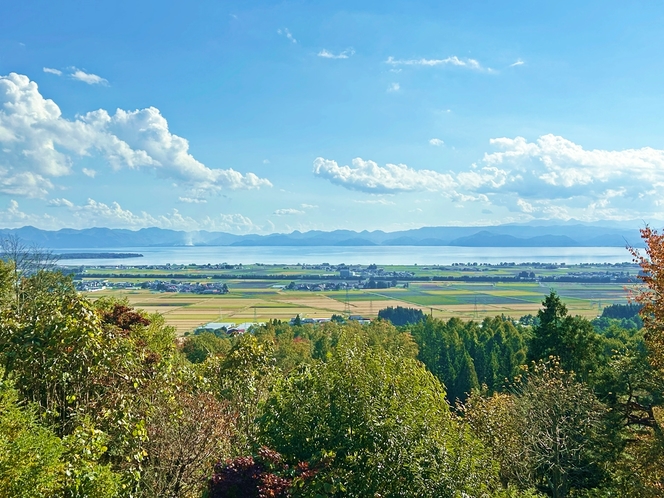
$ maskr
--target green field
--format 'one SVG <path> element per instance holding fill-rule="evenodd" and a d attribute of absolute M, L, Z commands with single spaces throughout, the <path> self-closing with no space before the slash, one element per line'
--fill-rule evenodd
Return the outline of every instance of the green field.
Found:
<path fill-rule="evenodd" d="M 468 320 L 503 314 L 515 318 L 537 312 L 545 295 L 553 289 L 561 296 L 571 313 L 594 319 L 606 305 L 626 302 L 631 284 L 612 282 L 593 283 L 575 282 L 485 282 L 410 280 L 404 288 L 405 279 L 399 281 L 397 287 L 382 289 L 360 289 L 333 291 L 298 291 L 281 289 L 276 286 L 287 285 L 296 278 L 298 282 L 316 282 L 323 278 L 330 279 L 330 273 L 317 269 L 278 265 L 246 265 L 242 269 L 222 270 L 197 267 L 140 269 L 94 268 L 83 274 L 83 280 L 103 279 L 109 282 L 131 282 L 135 284 L 154 279 L 200 282 L 225 282 L 231 291 L 224 295 L 205 295 L 188 293 L 156 292 L 148 290 L 104 290 L 87 294 L 93 299 L 106 295 L 125 297 L 136 307 L 163 314 L 168 323 L 176 327 L 179 333 L 184 333 L 211 321 L 243 322 L 273 319 L 288 320 L 298 314 L 303 317 L 328 318 L 333 314 L 351 313 L 371 317 L 377 316 L 379 310 L 389 306 L 418 307 L 428 314 L 441 318 L 457 317 Z M 589 276 L 618 271 L 633 276 L 639 271 L 634 266 L 617 268 L 610 265 L 583 265 L 557 268 L 488 266 L 476 267 L 383 267 L 385 271 L 410 271 L 419 279 L 446 276 L 494 276 L 511 277 L 524 270 L 533 271 L 540 277 L 583 275 Z"/>

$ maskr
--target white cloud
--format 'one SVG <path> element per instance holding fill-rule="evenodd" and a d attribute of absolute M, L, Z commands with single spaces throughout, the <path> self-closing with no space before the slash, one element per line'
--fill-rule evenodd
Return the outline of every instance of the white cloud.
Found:
<path fill-rule="evenodd" d="M 217 192 L 223 189 L 249 189 L 272 186 L 270 182 L 251 173 L 243 174 L 232 169 L 212 169 L 197 161 L 189 152 L 188 140 L 171 133 L 167 121 L 155 107 L 132 111 L 118 110 L 112 115 L 102 109 L 69 120 L 63 117 L 57 103 L 40 95 L 37 84 L 25 76 L 12 73 L 7 76 L 0 76 L 0 192 L 23 196 L 42 197 L 54 188 L 53 180 L 71 174 L 73 163 L 78 157 L 100 155 L 116 170 L 126 168 L 151 170 L 161 177 L 173 179 L 198 196 L 204 193 Z M 85 175 L 94 176 L 93 170 L 83 169 Z"/>
<path fill-rule="evenodd" d="M 619 151 L 597 150 L 588 150 L 562 137 L 550 134 L 542 136 L 535 142 L 528 142 L 524 137 L 491 139 L 490 143 L 503 150 L 484 155 L 483 162 L 490 166 L 499 165 L 503 168 L 510 168 L 516 189 L 519 185 L 535 182 L 546 188 L 547 196 L 556 193 L 564 197 L 576 192 L 581 188 L 585 191 L 596 188 L 604 190 L 608 187 L 621 186 L 634 190 L 634 194 L 644 191 L 643 185 L 664 186 L 664 150 L 657 150 L 649 147 Z"/>
<path fill-rule="evenodd" d="M 510 65 L 509 67 L 514 67 L 522 65 L 526 64 L 525 63 L 523 60 L 519 59 L 518 60 L 511 64 Z"/>
<path fill-rule="evenodd" d="M 96 170 L 86 168 L 82 168 L 82 170 L 81 170 L 83 174 L 91 178 L 95 178 L 96 174 L 97 174 Z"/>
<path fill-rule="evenodd" d="M 55 75 L 60 76 L 62 75 L 62 71 L 52 68 L 44 67 L 43 70 L 44 73 L 54 74 Z"/>
<path fill-rule="evenodd" d="M 286 208 L 282 209 L 277 209 L 274 213 L 274 214 L 279 216 L 298 215 L 305 214 L 305 212 L 304 211 L 291 208 Z"/>
<path fill-rule="evenodd" d="M 197 198 L 185 197 L 179 197 L 178 199 L 180 202 L 194 204 L 201 204 L 208 203 L 206 199 Z"/>
<path fill-rule="evenodd" d="M 372 205 L 370 204 L 385 205 L 395 205 L 395 202 L 384 199 L 380 199 L 358 200 L 354 200 L 353 202 L 361 204 L 367 204 Z"/>
<path fill-rule="evenodd" d="M 107 80 L 95 74 L 89 73 L 77 68 L 72 68 L 71 78 L 85 83 L 91 85 L 100 84 L 105 85 L 109 84 Z"/>
<path fill-rule="evenodd" d="M 52 207 L 65 207 L 70 208 L 74 207 L 74 204 L 70 201 L 64 198 L 56 198 L 48 201 L 48 205 Z"/>
<path fill-rule="evenodd" d="M 334 161 L 318 157 L 314 162 L 313 171 L 315 175 L 326 179 L 335 184 L 353 190 L 384 193 L 395 192 L 448 190 L 456 184 L 450 174 L 443 174 L 430 170 L 415 170 L 403 164 L 387 164 L 384 168 L 372 161 L 366 161 L 360 158 L 353 159 L 352 166 L 340 166 Z"/>
<path fill-rule="evenodd" d="M 270 161 L 267 159 L 265 159 L 261 162 L 264 164 L 270 164 Z"/>
<path fill-rule="evenodd" d="M 323 49 L 316 55 L 319 57 L 331 59 L 347 59 L 356 53 L 353 48 L 349 48 L 337 54 L 332 53 L 325 49 Z"/>
<path fill-rule="evenodd" d="M 534 208 L 529 202 L 525 201 L 522 199 L 518 199 L 516 204 L 520 207 L 523 212 L 528 213 L 533 213 L 535 209 Z"/>
<path fill-rule="evenodd" d="M 350 166 L 340 166 L 334 161 L 318 157 L 314 162 L 313 174 L 348 189 L 374 193 L 392 193 L 422 191 L 434 191 L 456 202 L 478 202 L 505 207 L 511 211 L 532 217 L 568 219 L 572 217 L 583 220 L 616 219 L 661 218 L 661 210 L 664 205 L 664 151 L 648 147 L 617 151 L 596 149 L 588 150 L 562 137 L 549 134 L 531 142 L 522 137 L 491 139 L 490 144 L 500 150 L 485 154 L 481 161 L 463 170 L 442 173 L 425 169 L 417 170 L 404 165 L 388 164 L 382 167 L 371 161 L 356 158 Z"/>
<path fill-rule="evenodd" d="M 423 58 L 417 59 L 396 59 L 390 55 L 386 61 L 386 63 L 394 66 L 406 65 L 407 66 L 426 66 L 430 67 L 452 65 L 450 66 L 464 67 L 472 69 L 483 69 L 481 65 L 477 60 L 468 58 L 462 59 L 456 56 L 452 56 L 442 59 L 427 59 Z"/>
<path fill-rule="evenodd" d="M 467 189 L 488 194 L 494 203 L 504 205 L 512 209 L 540 217 L 591 219 L 631 219 L 659 214 L 659 205 L 664 202 L 664 151 L 648 147 L 616 151 L 599 149 L 587 150 L 575 143 L 562 137 L 548 134 L 531 143 L 523 137 L 491 139 L 490 143 L 501 150 L 485 154 L 481 170 L 487 177 L 476 186 L 468 179 Z M 467 173 L 478 172 L 476 167 Z"/>
<path fill-rule="evenodd" d="M 74 228 L 87 228 L 97 226 L 113 228 L 137 229 L 149 227 L 157 227 L 167 229 L 192 231 L 196 230 L 223 231 L 235 233 L 251 233 L 262 232 L 270 226 L 261 227 L 253 223 L 251 219 L 239 213 L 229 214 L 221 213 L 200 219 L 195 219 L 183 215 L 176 209 L 162 215 L 154 215 L 144 212 L 136 213 L 122 207 L 116 201 L 109 204 L 90 199 L 83 205 L 76 205 L 65 199 L 53 199 L 48 205 L 65 209 L 57 211 L 64 216 L 57 218 L 47 214 L 40 215 L 28 214 L 20 210 L 18 202 L 11 200 L 6 210 L 0 210 L 0 225 L 11 228 L 30 225 L 45 229 L 59 229 L 63 226 L 68 226 Z"/>
<path fill-rule="evenodd" d="M 307 204 L 303 203 L 302 205 L 301 203 L 301 208 L 306 209 L 314 209 L 320 207 L 317 205 Z"/>
<path fill-rule="evenodd" d="M 397 92 L 400 90 L 400 86 L 399 83 L 392 83 L 388 86 L 387 91 L 388 93 Z"/>
<path fill-rule="evenodd" d="M 434 146 L 442 146 L 446 143 L 442 140 L 437 138 L 433 138 L 429 140 L 429 144 L 430 144 Z"/>
<path fill-rule="evenodd" d="M 279 34 L 286 37 L 288 39 L 293 43 L 297 43 L 297 41 L 287 27 L 282 29 L 278 29 L 277 32 Z"/>
<path fill-rule="evenodd" d="M 60 228 L 62 227 L 57 225 L 57 220 L 48 214 L 44 214 L 39 216 L 22 212 L 17 201 L 13 199 L 9 201 L 9 207 L 5 210 L 0 210 L 0 225 L 7 228 L 16 228 L 28 225 L 37 227 L 50 228 Z"/>

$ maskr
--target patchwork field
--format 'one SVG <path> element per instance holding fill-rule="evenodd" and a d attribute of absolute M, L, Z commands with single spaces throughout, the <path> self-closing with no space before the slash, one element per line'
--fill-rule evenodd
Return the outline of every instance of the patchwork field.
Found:
<path fill-rule="evenodd" d="M 547 284 L 535 282 L 495 283 L 423 282 L 410 282 L 408 288 L 367 289 L 344 291 L 290 291 L 275 287 L 275 280 L 242 280 L 228 281 L 230 292 L 224 295 L 207 295 L 152 292 L 148 290 L 105 290 L 88 294 L 93 299 L 106 295 L 126 297 L 132 305 L 150 312 L 158 312 L 182 334 L 210 321 L 236 322 L 263 321 L 270 319 L 288 320 L 297 315 L 310 318 L 328 318 L 333 314 L 356 314 L 371 318 L 376 317 L 379 310 L 391 306 L 399 306 L 419 308 L 435 317 L 444 318 L 456 317 L 467 320 L 476 320 L 502 314 L 516 318 L 528 314 L 536 314 L 545 296 L 553 289 L 561 296 L 571 313 L 593 318 L 601 313 L 601 309 L 610 304 L 627 302 L 628 292 L 623 283 L 563 283 Z"/>

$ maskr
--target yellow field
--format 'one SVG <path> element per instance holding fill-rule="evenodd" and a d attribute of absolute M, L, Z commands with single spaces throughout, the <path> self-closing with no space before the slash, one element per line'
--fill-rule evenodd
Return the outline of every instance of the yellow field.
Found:
<path fill-rule="evenodd" d="M 346 302 L 346 292 L 321 292 L 289 291 L 273 288 L 273 282 L 237 281 L 231 287 L 231 293 L 224 295 L 205 295 L 150 292 L 146 290 L 123 291 L 119 290 L 96 292 L 87 295 L 93 299 L 106 295 L 126 297 L 132 305 L 150 312 L 158 312 L 181 334 L 212 321 L 236 322 L 278 320 L 287 321 L 299 314 L 303 318 L 329 318 L 333 314 L 342 314 L 346 311 L 369 318 L 376 317 L 379 310 L 392 306 L 418 308 L 434 317 L 446 319 L 456 317 L 467 320 L 476 320 L 503 314 L 516 318 L 528 314 L 536 314 L 550 288 L 535 283 L 513 284 L 485 284 L 434 282 L 411 283 L 410 288 L 395 288 L 376 290 L 352 290 Z M 571 313 L 593 318 L 600 313 L 602 307 L 615 302 L 626 302 L 627 291 L 619 284 L 558 284 L 556 288 Z"/>

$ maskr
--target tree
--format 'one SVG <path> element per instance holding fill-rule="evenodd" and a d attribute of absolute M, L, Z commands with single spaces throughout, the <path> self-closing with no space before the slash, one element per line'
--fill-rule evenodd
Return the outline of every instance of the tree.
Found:
<path fill-rule="evenodd" d="M 464 415 L 475 433 L 484 442 L 500 465 L 500 476 L 503 487 L 515 486 L 521 489 L 537 488 L 555 498 L 567 497 L 570 491 L 598 487 L 605 476 L 600 464 L 599 449 L 604 442 L 600 435 L 605 408 L 597 399 L 587 385 L 577 381 L 574 374 L 563 371 L 557 359 L 534 364 L 513 384 L 510 393 L 497 393 L 489 398 L 475 391 L 463 408 Z"/>
<path fill-rule="evenodd" d="M 314 466 L 327 458 L 328 463 L 307 486 L 327 484 L 329 488 L 344 489 L 347 496 L 455 496 L 463 491 L 478 493 L 495 485 L 495 475 L 480 446 L 453 418 L 446 402 L 444 387 L 419 362 L 390 353 L 383 349 L 369 346 L 349 333 L 345 333 L 327 362 L 318 362 L 278 382 L 268 401 L 260 422 L 262 441 L 280 453 L 291 464 L 304 461 Z"/>
<path fill-rule="evenodd" d="M 644 285 L 633 293 L 632 297 L 636 304 L 641 306 L 640 316 L 643 321 L 647 360 L 651 369 L 643 366 L 643 353 L 640 360 L 634 363 L 634 354 L 626 357 L 627 372 L 638 379 L 635 395 L 628 398 L 627 413 L 629 418 L 636 422 L 634 429 L 635 433 L 625 451 L 631 460 L 623 469 L 623 475 L 627 475 L 640 496 L 660 496 L 664 480 L 664 329 L 664 234 L 645 226 L 640 232 L 646 247 L 644 256 L 634 247 L 629 248 L 635 262 L 641 266 L 641 272 L 638 277 Z M 630 393 L 632 384 L 628 384 Z"/>
<path fill-rule="evenodd" d="M 213 476 L 209 480 L 206 498 L 285 498 L 291 496 L 316 474 L 316 469 L 312 470 L 304 461 L 293 467 L 286 464 L 280 454 L 265 447 L 261 447 L 256 455 L 218 462 L 215 467 Z M 316 496 L 324 496 L 317 493 Z M 333 490 L 328 488 L 328 492 Z"/>
<path fill-rule="evenodd" d="M 22 283 L 24 279 L 40 272 L 44 273 L 44 270 L 52 270 L 57 259 L 48 251 L 41 249 L 36 246 L 28 246 L 15 235 L 11 235 L 0 238 L 0 245 L 1 257 L 4 262 L 10 266 L 9 280 L 12 288 L 14 301 L 18 307 L 20 307 L 21 297 L 26 294 L 22 291 Z M 3 281 L 7 277 L 3 274 Z"/>
<path fill-rule="evenodd" d="M 170 389 L 162 390 L 155 395 L 148 417 L 147 427 L 148 439 L 144 447 L 147 453 L 140 485 L 145 496 L 151 496 L 169 498 L 192 498 L 201 496 L 206 478 L 210 475 L 214 462 L 221 457 L 226 457 L 231 454 L 230 443 L 231 439 L 232 421 L 224 413 L 224 406 L 213 395 L 205 393 L 193 393 L 191 386 L 181 385 L 171 385 Z"/>
<path fill-rule="evenodd" d="M 526 339 L 522 328 L 514 325 L 511 320 L 504 317 L 487 318 L 482 323 L 480 328 L 476 322 L 464 322 L 455 318 L 445 321 L 429 318 L 410 327 L 413 337 L 419 348 L 418 358 L 447 386 L 449 403 L 455 403 L 457 399 L 464 400 L 471 390 L 485 384 L 490 391 L 501 389 L 506 381 L 519 373 L 519 368 L 526 358 Z"/>
<path fill-rule="evenodd" d="M 62 461 L 64 450 L 62 442 L 53 432 L 38 423 L 38 417 L 34 406 L 20 406 L 18 393 L 9 382 L 3 380 L 0 384 L 0 496 L 28 498 L 39 496 L 52 496 L 63 492 L 64 468 Z"/>
<path fill-rule="evenodd" d="M 213 332 L 205 332 L 185 338 L 182 347 L 182 351 L 189 361 L 193 363 L 203 363 L 208 357 L 223 353 L 227 353 L 231 347 L 229 340 L 218 337 Z"/>
<path fill-rule="evenodd" d="M 650 351 L 649 359 L 656 368 L 664 369 L 664 233 L 659 233 L 647 226 L 641 230 L 641 236 L 646 245 L 646 254 L 642 255 L 636 248 L 629 248 L 635 262 L 641 266 L 641 272 L 638 277 L 644 284 L 633 296 L 634 301 L 641 306 L 640 315 L 642 317 L 645 330 L 645 338 Z"/>
<path fill-rule="evenodd" d="M 569 316 L 566 307 L 555 292 L 551 292 L 542 303 L 543 307 L 538 313 L 537 317 L 540 322 L 532 328 L 532 337 L 529 347 L 529 359 L 533 361 L 545 360 L 552 356 L 559 357 L 563 370 L 574 371 L 583 379 L 587 379 L 597 368 L 600 363 L 600 348 L 599 339 L 591 323 L 587 320 L 578 316 Z"/>
<path fill-rule="evenodd" d="M 262 411 L 262 406 L 276 380 L 277 371 L 273 345 L 267 341 L 261 342 L 252 334 L 245 334 L 240 337 L 227 355 L 222 358 L 217 357 L 211 358 L 204 364 L 205 376 L 210 380 L 212 389 L 225 407 L 225 413 L 233 422 L 234 435 L 233 448 L 234 456 L 245 455 L 251 451 L 256 442 L 257 425 L 256 420 Z"/>
<path fill-rule="evenodd" d="M 519 432 L 526 452 L 525 456 L 531 467 L 538 487 L 547 491 L 554 498 L 565 498 L 572 489 L 598 487 L 602 478 L 602 472 L 593 454 L 600 442 L 597 436 L 605 409 L 588 386 L 576 380 L 574 373 L 564 371 L 556 360 L 535 364 L 514 386 L 515 402 L 514 413 L 520 423 Z"/>
<path fill-rule="evenodd" d="M 3 311 L 0 323 L 0 358 L 5 368 L 5 375 L 11 375 L 24 398 L 38 405 L 49 422 L 55 424 L 56 432 L 62 436 L 70 432 L 75 423 L 73 419 L 89 400 L 97 399 L 102 386 L 96 382 L 107 368 L 111 349 L 102 329 L 99 318 L 86 300 L 77 295 L 70 278 L 59 273 L 41 271 L 24 279 L 20 290 L 26 296 L 22 301 Z"/>
<path fill-rule="evenodd" d="M 515 486 L 521 489 L 526 489 L 534 486 L 533 472 L 527 457 L 527 449 L 523 442 L 522 421 L 516 415 L 516 397 L 509 393 L 495 393 L 489 396 L 476 390 L 461 407 L 466 422 L 471 426 L 474 433 L 481 439 L 492 454 L 493 459 L 499 463 L 499 474 L 501 482 L 504 488 Z"/>
<path fill-rule="evenodd" d="M 421 309 L 417 308 L 406 308 L 399 306 L 395 307 L 389 307 L 379 310 L 378 317 L 389 321 L 394 325 L 397 326 L 412 324 L 425 320 L 425 316 Z"/>

